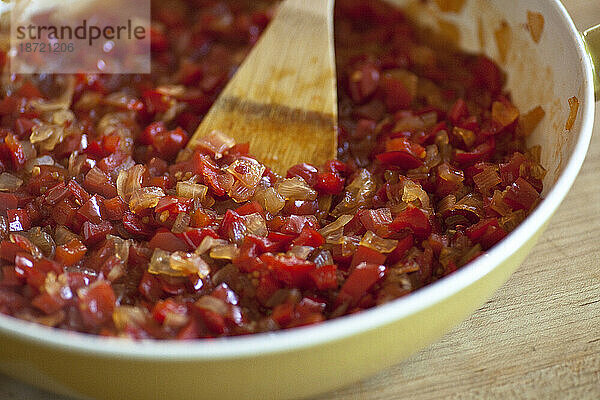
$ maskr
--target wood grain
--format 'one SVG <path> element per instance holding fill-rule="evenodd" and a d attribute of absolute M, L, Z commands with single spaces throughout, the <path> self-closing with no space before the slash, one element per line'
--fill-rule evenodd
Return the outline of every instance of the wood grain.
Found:
<path fill-rule="evenodd" d="M 321 396 L 312 400 L 457 399 L 600 399 L 600 279 L 598 233 L 600 229 L 600 195 L 598 175 L 600 168 L 600 106 L 596 114 L 595 135 L 581 173 L 538 244 L 525 262 L 507 283 L 473 315 L 441 340 L 407 360 L 365 381 L 339 391 Z M 66 400 L 0 376 L 0 398 L 12 400 Z M 597 2 L 588 0 L 563 0 L 579 28 L 583 29 L 600 21 L 600 7 Z"/>
<path fill-rule="evenodd" d="M 286 0 L 280 7 L 276 16 L 250 54 L 227 85 L 198 128 L 188 146 L 192 149 L 200 138 L 216 129 L 231 136 L 239 143 L 250 142 L 250 152 L 278 173 L 283 174 L 293 165 L 304 162 L 320 165 L 335 157 L 337 152 L 336 126 L 337 122 L 337 100 L 332 15 L 333 0 Z"/>

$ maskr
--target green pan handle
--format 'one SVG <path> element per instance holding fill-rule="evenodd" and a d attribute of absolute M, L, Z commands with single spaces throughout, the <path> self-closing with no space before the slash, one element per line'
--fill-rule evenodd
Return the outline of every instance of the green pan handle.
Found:
<path fill-rule="evenodd" d="M 590 28 L 583 32 L 583 36 L 587 49 L 587 51 L 592 61 L 594 77 L 594 81 L 596 100 L 600 100 L 600 24 Z"/>

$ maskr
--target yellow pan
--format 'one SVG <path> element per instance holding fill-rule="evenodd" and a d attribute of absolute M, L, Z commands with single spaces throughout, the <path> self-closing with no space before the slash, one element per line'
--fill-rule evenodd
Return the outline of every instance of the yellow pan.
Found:
<path fill-rule="evenodd" d="M 559 0 L 467 0 L 461 14 L 444 14 L 437 11 L 433 2 L 419 2 L 421 6 L 409 5 L 409 10 L 425 23 L 436 24 L 440 18 L 460 26 L 462 48 L 473 51 L 482 50 L 496 60 L 500 60 L 493 34 L 505 20 L 510 28 L 511 45 L 503 64 L 509 75 L 508 85 L 519 108 L 525 110 L 541 104 L 546 111 L 546 118 L 531 138 L 531 144 L 542 144 L 542 163 L 547 169 L 545 199 L 527 220 L 487 254 L 459 271 L 415 293 L 375 309 L 315 326 L 268 334 L 186 343 L 164 342 L 136 342 L 87 336 L 49 329 L 0 315 L 0 371 L 49 390 L 85 398 L 112 399 L 258 399 L 299 398 L 333 389 L 358 380 L 400 361 L 438 338 L 470 314 L 501 286 L 527 255 L 574 181 L 584 159 L 592 132 L 595 102 L 593 67 L 587 48 L 600 57 L 600 33 L 596 30 L 587 31 L 588 48 Z M 527 11 L 540 12 L 546 21 L 540 44 L 533 43 L 525 24 Z M 569 132 L 564 129 L 569 112 L 567 99 L 576 95 L 580 105 L 575 127 Z M 401 5 L 407 6 L 407 1 L 396 1 Z"/>

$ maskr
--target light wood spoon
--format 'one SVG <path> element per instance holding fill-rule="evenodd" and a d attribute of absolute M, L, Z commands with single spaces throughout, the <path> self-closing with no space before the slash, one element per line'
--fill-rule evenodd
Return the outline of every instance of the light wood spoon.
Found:
<path fill-rule="evenodd" d="M 193 149 L 200 138 L 215 130 L 220 131 L 234 138 L 237 143 L 250 143 L 250 152 L 277 173 L 284 174 L 290 166 L 303 162 L 319 165 L 337 156 L 337 101 L 333 30 L 333 0 L 285 0 L 279 7 L 276 15 L 251 52 L 210 109 L 188 144 L 188 148 Z"/>

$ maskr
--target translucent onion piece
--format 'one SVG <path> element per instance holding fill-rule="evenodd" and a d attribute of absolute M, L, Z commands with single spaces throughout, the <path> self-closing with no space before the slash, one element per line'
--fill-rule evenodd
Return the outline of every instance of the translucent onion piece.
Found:
<path fill-rule="evenodd" d="M 276 189 L 279 194 L 285 198 L 289 200 L 309 200 L 311 201 L 317 199 L 317 192 L 310 187 L 302 178 L 298 177 L 294 177 L 289 179 L 285 179 L 278 184 Z"/>
<path fill-rule="evenodd" d="M 83 93 L 79 100 L 74 104 L 74 109 L 84 111 L 89 111 L 97 107 L 101 103 L 103 95 L 101 93 L 88 91 Z"/>
<path fill-rule="evenodd" d="M 290 256 L 293 256 L 299 259 L 306 260 L 313 251 L 315 247 L 308 246 L 304 246 L 292 245 L 286 254 Z"/>
<path fill-rule="evenodd" d="M 472 131 L 467 129 L 456 127 L 454 127 L 452 133 L 463 141 L 467 147 L 470 147 L 475 143 L 476 137 L 475 133 Z"/>
<path fill-rule="evenodd" d="M 20 141 L 21 146 L 26 159 L 29 160 L 33 159 L 37 156 L 37 152 L 34 146 L 31 142 L 26 140 L 27 141 Z"/>
<path fill-rule="evenodd" d="M 167 251 L 157 248 L 153 252 L 151 260 L 148 267 L 148 272 L 155 274 L 163 274 L 171 276 L 185 276 L 185 274 L 180 271 L 174 270 L 171 267 L 170 262 L 170 258 L 171 254 Z"/>
<path fill-rule="evenodd" d="M 138 326 L 143 325 L 146 321 L 148 316 L 148 312 L 143 307 L 129 306 L 117 306 L 113 312 L 112 318 L 114 323 L 117 330 L 121 331 L 125 330 L 129 326 Z"/>
<path fill-rule="evenodd" d="M 355 253 L 359 243 L 361 239 L 360 237 L 350 236 L 341 236 L 336 242 L 331 244 L 336 244 L 340 246 L 340 252 L 343 257 L 349 257 Z"/>
<path fill-rule="evenodd" d="M 183 233 L 188 228 L 191 221 L 191 216 L 185 213 L 179 213 L 176 218 L 171 229 L 172 233 Z"/>
<path fill-rule="evenodd" d="M 182 182 L 177 182 L 176 188 L 177 196 L 185 198 L 198 198 L 203 201 L 208 191 L 208 187 L 204 185 L 185 181 L 180 181 Z"/>
<path fill-rule="evenodd" d="M 45 155 L 40 157 L 32 159 L 29 159 L 26 163 L 24 167 L 26 171 L 30 173 L 32 172 L 34 167 L 36 166 L 47 165 L 53 165 L 55 164 L 54 160 L 51 156 L 47 155 Z M 84 158 L 86 157 L 84 154 L 83 156 L 79 156 Z M 73 157 L 73 155 L 70 156 Z"/>
<path fill-rule="evenodd" d="M 255 191 L 255 187 L 248 187 L 244 185 L 241 181 L 235 180 L 228 192 L 229 195 L 235 202 L 240 203 L 248 201 L 254 195 Z"/>
<path fill-rule="evenodd" d="M 486 195 L 497 185 L 502 182 L 499 175 L 494 167 L 483 168 L 483 171 L 473 176 L 473 180 L 475 184 L 478 189 L 482 194 Z"/>
<path fill-rule="evenodd" d="M 438 213 L 442 215 L 443 215 L 448 211 L 452 209 L 456 203 L 456 198 L 454 195 L 450 194 L 443 198 L 438 204 Z"/>
<path fill-rule="evenodd" d="M 85 163 L 87 159 L 87 155 L 83 154 L 78 154 L 77 151 L 70 154 L 68 165 L 68 170 L 71 177 L 77 176 L 81 172 L 81 168 Z M 53 161 L 50 156 L 50 158 L 53 164 Z"/>
<path fill-rule="evenodd" d="M 55 233 L 54 235 L 56 243 L 59 246 L 68 243 L 70 240 L 75 239 L 81 239 L 79 236 L 74 233 L 64 226 L 60 225 L 56 227 Z"/>
<path fill-rule="evenodd" d="M 37 144 L 43 150 L 48 151 L 52 151 L 58 143 L 62 142 L 64 135 L 64 129 L 62 126 L 51 124 L 43 124 L 39 125 L 32 126 L 32 131 L 29 139 L 32 144 Z"/>
<path fill-rule="evenodd" d="M 53 100 L 49 101 L 44 100 L 40 99 L 34 99 L 29 101 L 28 105 L 32 108 L 37 111 L 43 112 L 47 112 L 61 110 L 67 110 L 71 106 L 72 98 L 74 93 L 75 87 L 75 77 L 71 75 L 66 76 L 65 88 L 62 94 L 57 98 Z"/>
<path fill-rule="evenodd" d="M 187 275 L 197 274 L 200 278 L 204 278 L 210 274 L 210 267 L 199 255 L 192 253 L 178 251 L 171 254 L 170 259 L 170 269 L 183 273 Z"/>
<path fill-rule="evenodd" d="M 212 296 L 205 295 L 198 299 L 195 303 L 196 307 L 210 311 L 222 316 L 225 316 L 228 312 L 229 308 L 227 304 L 222 300 L 216 298 Z"/>
<path fill-rule="evenodd" d="M 328 242 L 333 241 L 337 241 L 343 234 L 343 230 L 345 225 L 349 223 L 353 219 L 353 215 L 341 215 L 337 220 L 327 225 L 319 230 L 319 232 Z"/>
<path fill-rule="evenodd" d="M 109 272 L 106 277 L 109 281 L 113 282 L 121 278 L 121 277 L 125 276 L 126 272 L 126 269 L 124 264 L 122 261 L 117 264 L 113 266 L 113 267 Z"/>
<path fill-rule="evenodd" d="M 112 241 L 114 246 L 115 256 L 125 263 L 127 263 L 129 255 L 129 252 L 132 241 L 123 239 L 120 237 L 111 235 L 106 236 L 107 241 Z"/>
<path fill-rule="evenodd" d="M 167 96 L 177 97 L 182 96 L 185 92 L 185 86 L 181 85 L 163 85 L 156 87 L 156 91 L 161 94 Z"/>
<path fill-rule="evenodd" d="M 203 137 L 199 139 L 198 144 L 209 149 L 215 154 L 215 158 L 217 159 L 221 158 L 224 152 L 235 145 L 234 139 L 230 137 L 219 131 L 216 130 Z"/>
<path fill-rule="evenodd" d="M 161 198 L 165 196 L 164 192 L 161 188 L 157 187 L 145 187 L 135 190 L 132 194 L 129 203 L 130 210 L 134 213 L 138 213 L 146 209 L 155 207 L 157 205 Z"/>
<path fill-rule="evenodd" d="M 210 251 L 210 257 L 214 259 L 222 259 L 231 260 L 236 259 L 239 253 L 239 250 L 235 244 L 230 243 L 226 244 L 213 247 Z"/>
<path fill-rule="evenodd" d="M 216 239 L 211 236 L 205 236 L 201 243 L 200 244 L 195 250 L 195 254 L 202 255 L 213 248 L 213 247 L 220 246 L 228 244 L 228 241 L 221 239 Z"/>
<path fill-rule="evenodd" d="M 510 232 L 516 228 L 527 216 L 527 213 L 523 210 L 518 210 L 514 212 L 511 212 L 499 219 L 499 224 L 502 228 L 508 232 Z"/>
<path fill-rule="evenodd" d="M 23 180 L 9 173 L 3 172 L 0 176 L 0 192 L 3 191 L 14 192 L 23 184 Z"/>
<path fill-rule="evenodd" d="M 75 114 L 70 110 L 59 110 L 52 113 L 52 117 L 51 122 L 57 125 L 61 125 L 63 126 L 68 124 L 75 120 Z"/>
<path fill-rule="evenodd" d="M 392 69 L 385 71 L 385 75 L 388 75 L 395 79 L 400 81 L 404 86 L 408 92 L 411 98 L 417 96 L 418 81 L 419 79 L 417 75 L 405 69 Z"/>
<path fill-rule="evenodd" d="M 101 136 L 114 135 L 119 136 L 119 148 L 128 152 L 130 152 L 133 145 L 134 132 L 139 131 L 139 126 L 136 121 L 136 113 L 132 111 L 128 112 L 106 113 L 97 124 L 96 132 Z M 118 169 L 126 169 L 129 167 L 127 166 Z M 135 164 L 133 161 L 131 165 Z"/>
<path fill-rule="evenodd" d="M 411 203 L 417 200 L 419 200 L 421 204 L 422 208 L 429 208 L 430 203 L 429 198 L 427 194 L 423 189 L 420 184 L 411 180 L 407 179 L 404 182 L 403 192 L 402 197 L 402 201 L 406 203 Z"/>
<path fill-rule="evenodd" d="M 117 192 L 120 197 L 125 201 L 129 201 L 133 193 L 137 190 L 141 188 L 143 174 L 146 172 L 146 166 L 139 164 L 137 164 L 132 167 L 126 170 L 121 170 L 118 175 L 116 184 L 117 188 Z"/>
<path fill-rule="evenodd" d="M 442 162 L 441 157 L 439 153 L 438 148 L 435 144 L 433 144 L 426 147 L 426 157 L 424 162 L 427 169 L 431 169 L 435 167 L 441 163 Z"/>
<path fill-rule="evenodd" d="M 51 235 L 43 230 L 39 227 L 34 227 L 27 232 L 26 235 L 31 242 L 40 249 L 44 256 L 50 258 L 54 257 L 56 246 L 55 242 Z"/>
<path fill-rule="evenodd" d="M 473 193 L 469 193 L 456 203 L 456 205 L 452 208 L 455 210 L 463 210 L 468 211 L 474 214 L 479 218 L 481 218 L 485 215 L 484 208 L 483 200 L 479 197 L 480 195 Z"/>
<path fill-rule="evenodd" d="M 426 128 L 428 128 L 434 125 L 438 122 L 438 117 L 437 112 L 433 111 L 431 112 L 425 113 L 420 116 L 424 123 Z"/>
<path fill-rule="evenodd" d="M 334 264 L 334 261 L 331 253 L 329 250 L 319 249 L 317 253 L 312 257 L 312 260 L 318 267 L 326 265 L 330 265 Z"/>
<path fill-rule="evenodd" d="M 359 245 L 367 247 L 380 253 L 385 254 L 392 252 L 396 247 L 398 243 L 398 240 L 387 239 L 381 238 L 371 231 L 367 231 L 361 240 Z"/>
<path fill-rule="evenodd" d="M 258 187 L 253 197 L 253 200 L 258 202 L 266 211 L 275 216 L 285 205 L 285 200 L 275 189 L 271 187 L 267 188 L 262 188 Z"/>
<path fill-rule="evenodd" d="M 240 181 L 245 186 L 249 188 L 253 188 L 257 186 L 266 168 L 266 167 L 257 161 L 251 158 L 241 157 L 233 162 L 226 170 Z"/>
<path fill-rule="evenodd" d="M 257 213 L 253 213 L 243 217 L 244 221 L 244 226 L 246 224 L 247 232 L 254 235 L 262 237 L 267 237 L 268 231 L 265 218 L 261 214 Z"/>
<path fill-rule="evenodd" d="M 376 190 L 376 185 L 370 173 L 365 169 L 361 169 L 356 175 L 353 181 L 347 186 L 342 200 L 334 209 L 331 213 L 334 216 L 338 217 L 344 214 L 353 214 L 362 206 L 367 207 Z"/>

